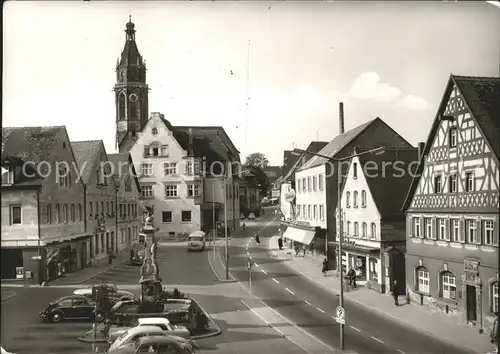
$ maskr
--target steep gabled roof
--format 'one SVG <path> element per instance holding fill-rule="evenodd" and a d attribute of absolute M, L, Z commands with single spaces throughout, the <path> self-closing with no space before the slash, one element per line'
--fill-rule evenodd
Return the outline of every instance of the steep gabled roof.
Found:
<path fill-rule="evenodd" d="M 336 136 L 334 139 L 318 152 L 321 155 L 329 157 L 334 157 L 346 146 L 353 140 L 363 132 L 363 131 L 377 120 L 382 120 L 378 118 L 369 121 L 346 132 L 342 134 Z M 310 160 L 300 167 L 299 171 L 306 170 L 324 164 L 328 161 L 326 158 L 318 156 L 313 156 Z"/>
<path fill-rule="evenodd" d="M 500 78 L 488 77 L 476 77 L 458 76 L 451 74 L 443 95 L 422 153 L 420 157 L 420 163 L 416 174 L 412 181 L 402 208 L 403 212 L 407 210 L 412 200 L 420 179 L 420 177 L 425 167 L 425 158 L 429 152 L 442 119 L 442 114 L 445 110 L 448 98 L 455 84 L 463 97 L 466 105 L 469 109 L 472 116 L 476 121 L 481 132 L 491 147 L 498 160 L 500 159 Z"/>
<path fill-rule="evenodd" d="M 94 171 L 93 167 L 96 163 L 99 154 L 104 147 L 102 140 L 95 140 L 91 141 L 83 141 L 71 142 L 71 146 L 73 150 L 78 167 L 80 170 L 80 174 L 82 177 L 83 182 L 87 185 L 89 183 L 90 177 L 93 171 Z"/>
<path fill-rule="evenodd" d="M 44 178 L 40 176 L 32 166 L 36 165 L 43 161 L 51 163 L 55 161 L 57 153 L 56 152 L 57 144 L 67 135 L 65 126 L 50 126 L 46 127 L 8 127 L 2 128 L 2 166 L 14 167 L 14 186 L 27 186 L 39 187 L 42 185 Z M 26 165 L 26 173 L 23 173 L 21 166 L 26 163 L 30 163 Z M 2 182 L 6 179 L 7 175 L 3 173 L 2 178 Z"/>
<path fill-rule="evenodd" d="M 108 159 L 109 163 L 113 166 L 113 177 L 118 188 L 121 182 L 121 177 L 125 175 L 125 174 L 129 174 L 133 179 L 139 193 L 141 190 L 140 184 L 130 153 L 118 153 L 116 154 L 109 154 Z"/>
<path fill-rule="evenodd" d="M 371 194 L 383 220 L 387 220 L 404 219 L 404 213 L 400 210 L 405 200 L 406 195 L 418 166 L 418 148 L 394 148 L 392 149 L 385 149 L 383 154 L 378 155 L 372 154 L 366 154 L 358 156 L 360 163 L 360 170 L 363 171 Z M 356 152 L 367 151 L 366 150 L 356 150 Z"/>

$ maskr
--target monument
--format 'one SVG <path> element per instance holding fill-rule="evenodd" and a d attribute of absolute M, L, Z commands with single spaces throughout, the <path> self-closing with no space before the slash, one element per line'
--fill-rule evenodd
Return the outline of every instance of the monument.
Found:
<path fill-rule="evenodd" d="M 157 245 L 155 237 L 155 234 L 158 229 L 154 227 L 153 207 L 146 207 L 148 211 L 144 221 L 144 225 L 139 236 L 142 236 L 144 240 L 144 259 L 140 270 L 141 274 L 141 278 L 140 278 L 142 301 L 149 301 L 151 302 L 159 300 L 162 292 L 162 279 L 159 275 L 159 268 L 156 260 L 157 250 Z"/>

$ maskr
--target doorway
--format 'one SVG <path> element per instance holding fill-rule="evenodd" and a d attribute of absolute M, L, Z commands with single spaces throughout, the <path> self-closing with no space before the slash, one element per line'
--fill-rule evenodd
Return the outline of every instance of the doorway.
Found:
<path fill-rule="evenodd" d="M 475 322 L 477 319 L 477 311 L 476 306 L 477 308 L 476 299 L 476 288 L 475 286 L 467 285 L 466 288 L 466 295 L 467 299 L 466 302 L 467 310 L 466 308 L 467 320 L 469 322 Z"/>

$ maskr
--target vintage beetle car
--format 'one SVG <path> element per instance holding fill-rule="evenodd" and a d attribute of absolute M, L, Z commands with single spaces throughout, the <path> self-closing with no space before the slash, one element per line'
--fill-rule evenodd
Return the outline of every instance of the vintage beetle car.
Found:
<path fill-rule="evenodd" d="M 60 322 L 64 320 L 82 319 L 89 320 L 94 320 L 95 304 L 92 300 L 84 296 L 74 295 L 59 298 L 49 304 L 47 308 L 39 313 L 39 315 L 43 321 Z M 103 320 L 104 316 L 100 313 L 96 313 L 95 320 L 99 322 Z"/>
<path fill-rule="evenodd" d="M 133 326 L 133 327 L 146 326 L 156 326 L 160 328 L 168 334 L 177 336 L 185 338 L 189 338 L 190 334 L 189 330 L 183 326 L 178 326 L 171 324 L 167 318 L 159 317 L 148 317 L 144 318 L 139 318 Z M 115 328 L 111 328 L 108 335 L 108 342 L 112 343 L 120 336 L 127 331 L 131 327 L 119 327 Z"/>
<path fill-rule="evenodd" d="M 128 354 L 151 353 L 176 354 L 187 354 L 194 353 L 198 346 L 193 340 L 186 340 L 182 338 L 170 336 L 160 336 L 154 335 L 152 336 L 147 336 L 139 338 L 133 343 L 123 346 L 118 349 L 108 352 L 114 354 Z"/>
<path fill-rule="evenodd" d="M 116 285 L 108 283 L 102 283 L 91 286 L 87 288 L 82 288 L 74 290 L 73 293 L 75 295 L 80 295 L 85 296 L 91 298 L 92 296 L 92 292 L 93 286 L 104 290 L 109 298 L 115 302 L 119 300 L 131 300 L 135 299 L 135 295 L 128 291 L 123 290 L 119 290 Z"/>

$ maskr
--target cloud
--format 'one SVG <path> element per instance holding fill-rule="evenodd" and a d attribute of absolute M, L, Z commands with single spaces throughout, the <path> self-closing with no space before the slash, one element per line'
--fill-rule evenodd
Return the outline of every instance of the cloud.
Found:
<path fill-rule="evenodd" d="M 360 99 L 369 100 L 382 103 L 386 103 L 394 101 L 400 97 L 402 93 L 399 89 L 386 83 L 380 81 L 380 76 L 374 72 L 362 72 L 351 87 L 349 93 L 352 97 Z"/>
<path fill-rule="evenodd" d="M 416 111 L 427 110 L 431 109 L 432 107 L 425 99 L 411 95 L 407 95 L 407 96 L 403 98 L 400 102 L 400 106 L 401 106 L 410 110 Z"/>
<path fill-rule="evenodd" d="M 412 95 L 404 95 L 402 91 L 398 88 L 382 81 L 379 75 L 374 72 L 363 72 L 355 79 L 354 83 L 349 90 L 349 95 L 354 98 L 371 101 L 378 103 L 392 103 L 396 104 L 400 107 L 410 110 L 417 111 L 432 109 L 432 106 L 423 98 Z"/>

